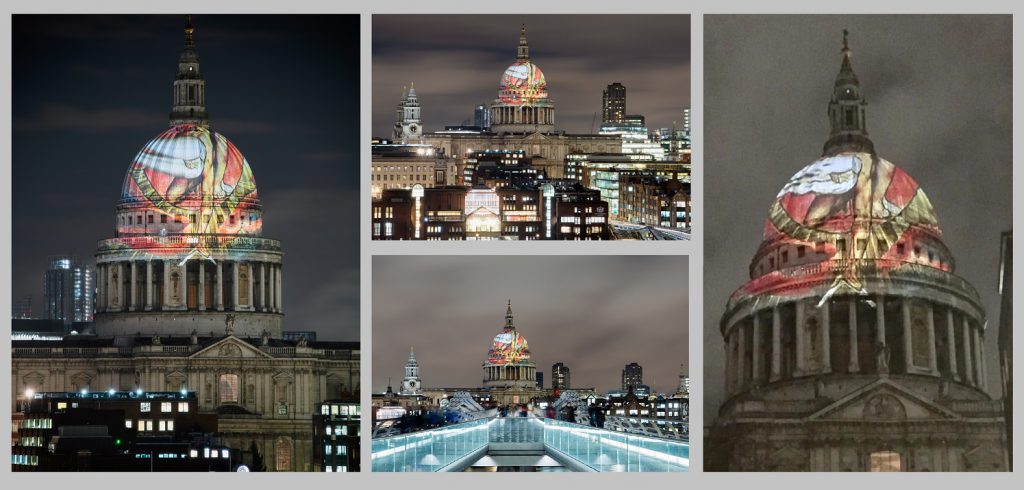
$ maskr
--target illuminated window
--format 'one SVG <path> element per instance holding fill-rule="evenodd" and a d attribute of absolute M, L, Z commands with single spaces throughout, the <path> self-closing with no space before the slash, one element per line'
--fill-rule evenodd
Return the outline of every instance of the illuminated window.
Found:
<path fill-rule="evenodd" d="M 57 409 L 59 410 L 63 410 L 67 409 L 67 403 L 65 402 L 58 402 L 57 405 Z"/>
<path fill-rule="evenodd" d="M 220 389 L 220 403 L 238 403 L 238 375 L 232 374 L 221 374 L 219 383 Z"/>
<path fill-rule="evenodd" d="M 189 406 L 187 402 L 179 402 L 178 405 L 178 411 L 182 413 L 186 413 L 189 412 Z"/>
<path fill-rule="evenodd" d="M 870 454 L 870 472 L 898 472 L 902 471 L 900 453 L 892 451 L 879 451 Z"/>
<path fill-rule="evenodd" d="M 141 402 L 140 405 L 140 412 L 142 412 L 147 413 L 151 411 L 151 403 L 149 402 Z"/>
<path fill-rule="evenodd" d="M 292 443 L 290 439 L 285 437 L 281 437 L 276 441 L 275 448 L 275 469 L 278 471 L 287 471 L 291 470 L 292 450 Z"/>
<path fill-rule="evenodd" d="M 169 413 L 173 411 L 172 404 L 171 402 L 165 402 L 161 403 L 161 412 L 165 413 Z"/>
<path fill-rule="evenodd" d="M 288 407 L 286 403 L 282 402 L 278 405 L 278 414 L 281 415 L 287 415 L 288 411 Z"/>
<path fill-rule="evenodd" d="M 137 430 L 140 431 L 144 431 L 145 429 L 145 421 L 143 420 L 139 420 L 137 426 Z"/>
<path fill-rule="evenodd" d="M 130 429 L 132 428 L 133 424 L 133 420 L 131 419 L 126 419 L 125 422 L 125 428 Z"/>

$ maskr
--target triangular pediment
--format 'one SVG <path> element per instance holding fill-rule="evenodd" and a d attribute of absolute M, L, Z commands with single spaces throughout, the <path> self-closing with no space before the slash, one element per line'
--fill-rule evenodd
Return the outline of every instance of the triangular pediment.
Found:
<path fill-rule="evenodd" d="M 189 357 L 193 358 L 272 358 L 272 356 L 241 340 L 233 336 L 228 336 L 198 351 Z"/>
<path fill-rule="evenodd" d="M 864 386 L 807 417 L 807 420 L 836 421 L 866 421 L 885 422 L 944 419 L 953 420 L 962 418 L 958 414 L 929 400 L 923 398 L 888 379 L 884 378 Z"/>

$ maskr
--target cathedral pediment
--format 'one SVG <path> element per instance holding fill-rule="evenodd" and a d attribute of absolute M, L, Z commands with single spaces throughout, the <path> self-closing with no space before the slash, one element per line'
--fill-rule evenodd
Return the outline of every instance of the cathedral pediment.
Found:
<path fill-rule="evenodd" d="M 881 379 L 851 393 L 809 416 L 806 420 L 841 421 L 875 421 L 879 422 L 896 421 L 931 420 L 940 419 L 950 420 L 961 419 L 960 415 L 917 395 L 888 379 Z"/>
<path fill-rule="evenodd" d="M 190 357 L 198 359 L 201 358 L 272 358 L 272 356 L 233 336 L 229 336 L 219 341 L 214 343 L 195 353 Z"/>

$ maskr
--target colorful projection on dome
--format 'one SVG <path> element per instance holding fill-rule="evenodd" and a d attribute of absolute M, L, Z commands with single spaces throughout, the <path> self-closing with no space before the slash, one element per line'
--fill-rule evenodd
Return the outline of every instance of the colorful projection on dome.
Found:
<path fill-rule="evenodd" d="M 488 353 L 488 363 L 498 365 L 507 365 L 516 364 L 530 359 L 530 354 L 526 339 L 516 331 L 511 329 L 505 329 L 503 332 L 495 336 L 491 347 Z"/>
<path fill-rule="evenodd" d="M 506 69 L 501 78 L 499 94 L 499 100 L 505 104 L 516 105 L 531 103 L 539 99 L 547 98 L 546 82 L 543 74 L 539 68 L 527 60 L 519 60 Z"/>
<path fill-rule="evenodd" d="M 193 248 L 230 247 L 235 240 L 247 236 L 259 236 L 262 226 L 262 218 L 255 181 L 250 167 L 239 149 L 222 135 L 191 124 L 172 126 L 145 145 L 132 162 L 125 180 L 117 218 L 121 246 L 153 250 L 164 249 L 170 254 Z"/>
<path fill-rule="evenodd" d="M 764 235 L 765 243 L 782 242 L 804 245 L 810 250 L 824 255 L 815 267 L 785 271 L 773 270 L 749 282 L 740 292 L 751 293 L 794 280 L 806 281 L 819 274 L 826 281 L 833 277 L 832 291 L 844 286 L 855 292 L 864 292 L 858 272 L 869 261 L 872 268 L 884 273 L 908 265 L 915 265 L 901 244 L 912 243 L 927 233 L 938 239 L 941 235 L 931 203 L 921 188 L 905 171 L 890 162 L 870 153 L 843 153 L 835 156 L 823 157 L 799 171 L 782 189 L 770 208 Z M 949 265 L 931 261 L 918 261 L 925 265 L 949 271 Z"/>

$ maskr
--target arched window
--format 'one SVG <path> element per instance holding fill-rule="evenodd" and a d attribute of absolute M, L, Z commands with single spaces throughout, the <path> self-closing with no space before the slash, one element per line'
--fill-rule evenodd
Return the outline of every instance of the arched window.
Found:
<path fill-rule="evenodd" d="M 220 377 L 219 387 L 220 386 L 220 404 L 231 403 L 239 403 L 239 391 L 238 387 L 239 379 L 237 374 L 222 374 Z"/>
<path fill-rule="evenodd" d="M 276 442 L 275 449 L 275 471 L 292 471 L 292 457 L 293 445 L 291 439 L 286 437 L 279 437 Z"/>

